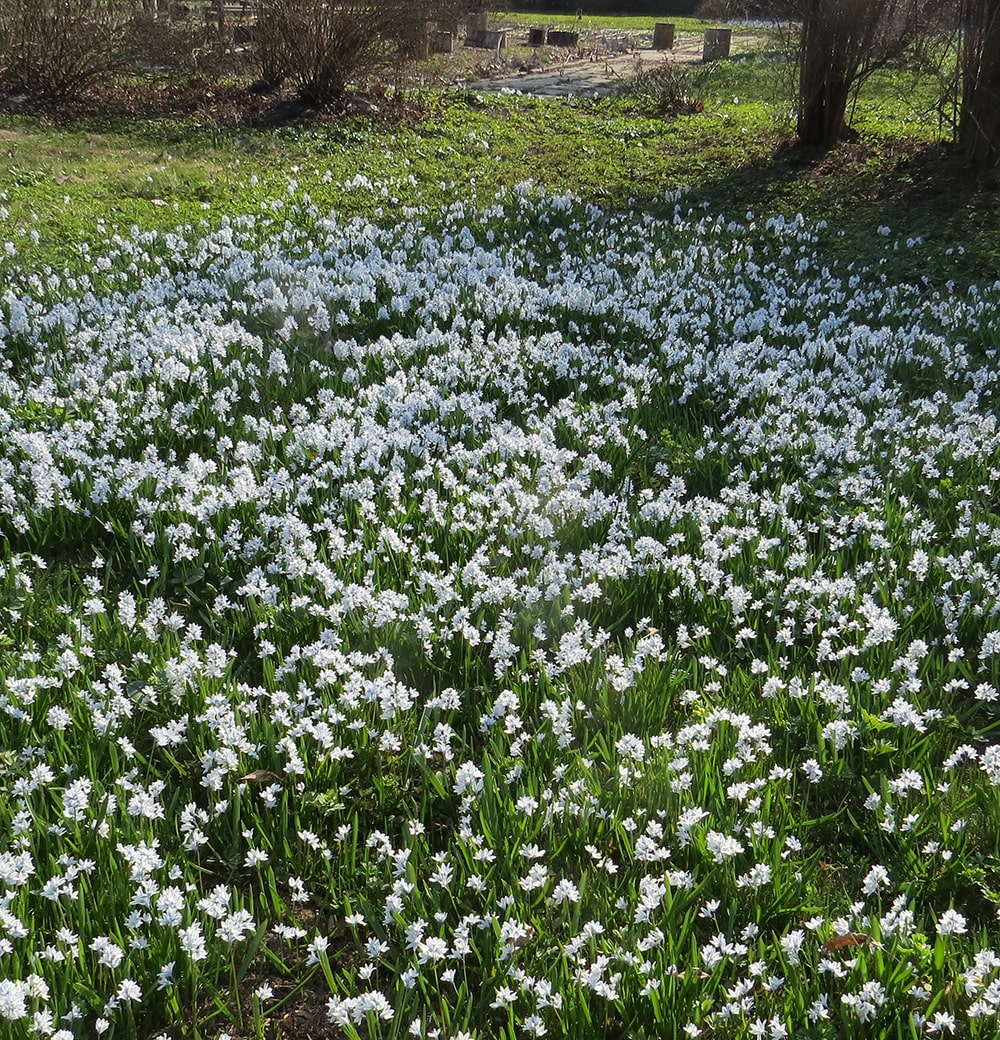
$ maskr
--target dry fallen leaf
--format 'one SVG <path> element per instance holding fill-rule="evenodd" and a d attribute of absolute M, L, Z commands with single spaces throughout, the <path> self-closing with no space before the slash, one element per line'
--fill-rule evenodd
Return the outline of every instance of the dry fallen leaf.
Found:
<path fill-rule="evenodd" d="M 873 942 L 872 937 L 864 933 L 847 933 L 847 934 L 834 937 L 822 944 L 822 949 L 827 952 L 834 952 L 846 948 L 873 945 L 879 945 Z"/>
<path fill-rule="evenodd" d="M 266 783 L 270 782 L 281 781 L 281 777 L 271 771 L 262 769 L 253 771 L 241 777 L 240 780 L 255 783 Z"/>

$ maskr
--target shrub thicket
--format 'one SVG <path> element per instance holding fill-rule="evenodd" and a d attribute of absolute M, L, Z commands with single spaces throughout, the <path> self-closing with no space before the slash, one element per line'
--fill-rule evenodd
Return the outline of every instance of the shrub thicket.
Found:
<path fill-rule="evenodd" d="M 122 45 L 136 12 L 136 0 L 3 0 L 0 10 L 0 84 L 9 91 L 21 91 L 36 96 L 59 99 L 76 94 L 118 67 L 122 59 Z"/>
<path fill-rule="evenodd" d="M 399 56 L 413 53 L 413 41 L 423 38 L 429 19 L 452 17 L 468 5 L 441 0 L 351 0 L 335 4 L 321 0 L 262 0 L 257 32 L 257 53 L 263 77 L 272 83 L 291 78 L 303 100 L 319 104 L 331 102 L 342 96 L 350 82 L 385 65 Z"/>
<path fill-rule="evenodd" d="M 984 171 L 995 167 L 1000 159 L 1000 2 L 996 0 L 963 0 L 961 10 L 964 29 L 962 55 L 962 101 L 958 130 L 959 140 L 973 168 Z"/>
<path fill-rule="evenodd" d="M 844 132 L 847 107 L 853 88 L 866 73 L 898 51 L 913 32 L 909 16 L 913 7 L 902 0 L 802 0 L 799 9 L 802 25 L 799 55 L 799 79 L 797 135 L 804 144 L 831 147 Z"/>

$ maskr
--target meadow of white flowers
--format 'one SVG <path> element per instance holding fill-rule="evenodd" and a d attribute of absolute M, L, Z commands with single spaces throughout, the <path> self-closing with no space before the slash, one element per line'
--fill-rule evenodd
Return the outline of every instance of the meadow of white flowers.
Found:
<path fill-rule="evenodd" d="M 8 1037 L 194 1035 L 265 1035 L 266 1020 L 321 986 L 330 1022 L 349 1036 L 453 1038 L 996 1036 L 1000 1009 L 1000 428 L 997 421 L 1000 284 L 956 292 L 892 283 L 877 269 L 824 268 L 803 221 L 730 222 L 676 200 L 675 216 L 614 215 L 524 186 L 486 207 L 456 204 L 443 215 L 408 210 L 392 227 L 321 214 L 301 192 L 219 227 L 115 238 L 81 270 L 30 276 L 11 265 L 0 306 L 0 1017 Z"/>

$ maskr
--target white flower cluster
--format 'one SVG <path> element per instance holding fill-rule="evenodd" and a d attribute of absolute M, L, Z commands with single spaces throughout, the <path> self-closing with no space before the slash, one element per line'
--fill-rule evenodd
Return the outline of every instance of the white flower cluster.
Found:
<path fill-rule="evenodd" d="M 890 284 L 874 272 L 826 270 L 804 222 L 631 213 L 614 216 L 524 187 L 482 212 L 456 204 L 433 224 L 417 213 L 396 227 L 335 220 L 291 199 L 278 214 L 165 237 L 136 233 L 88 274 L 16 279 L 0 296 L 0 718 L 4 750 L 0 772 L 0 1018 L 47 1037 L 124 1022 L 130 1006 L 203 971 L 227 972 L 241 945 L 267 941 L 329 980 L 331 1022 L 376 1030 L 405 1007 L 413 1035 L 439 1036 L 442 1005 L 489 1007 L 497 1036 L 509 1020 L 529 1035 L 581 1033 L 592 1014 L 649 1035 L 667 1027 L 776 1036 L 838 1014 L 865 1026 L 907 1005 L 915 1022 L 961 979 L 972 1019 L 998 1016 L 997 955 L 981 942 L 981 910 L 947 905 L 963 884 L 962 863 L 998 798 L 1000 754 L 995 738 L 1000 639 L 1000 435 L 995 327 L 1000 285 L 959 295 Z M 343 916 L 354 952 L 338 965 L 328 936 L 301 928 L 308 907 Z M 837 911 L 803 920 L 840 858 L 851 858 Z"/>

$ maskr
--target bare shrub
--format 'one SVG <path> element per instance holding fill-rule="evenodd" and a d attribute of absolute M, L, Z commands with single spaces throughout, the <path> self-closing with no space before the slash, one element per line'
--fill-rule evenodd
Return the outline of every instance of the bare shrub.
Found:
<path fill-rule="evenodd" d="M 59 99 L 75 95 L 120 66 L 122 58 L 121 46 L 136 9 L 136 0 L 4 0 L 0 6 L 0 82 L 8 91 L 22 91 L 36 97 Z"/>
<path fill-rule="evenodd" d="M 963 0 L 961 6 L 962 24 L 964 29 L 961 56 L 962 99 L 958 124 L 958 140 L 972 168 L 981 173 L 994 169 L 1000 161 L 1000 0 Z"/>
<path fill-rule="evenodd" d="M 942 131 L 946 125 L 953 133 L 972 169 L 980 174 L 991 174 L 994 182 L 1000 158 L 1000 0 L 919 0 L 920 23 L 912 49 L 913 59 L 921 71 L 934 77 L 939 85 L 938 115 Z"/>
<path fill-rule="evenodd" d="M 641 70 L 627 82 L 625 93 L 634 99 L 646 110 L 662 118 L 670 118 L 683 114 L 689 114 L 702 111 L 705 106 L 699 94 L 711 66 L 702 66 L 695 70 L 684 68 L 673 62 L 664 62 Z"/>
<path fill-rule="evenodd" d="M 257 55 L 263 78 L 272 84 L 290 78 L 304 100 L 318 104 L 334 101 L 343 95 L 349 84 L 391 63 L 408 50 L 414 39 L 422 38 L 428 18 L 446 17 L 455 4 L 435 3 L 430 0 L 344 0 L 334 3 L 327 0 L 262 0 L 256 35 Z"/>
<path fill-rule="evenodd" d="M 206 55 L 211 57 L 223 49 L 224 41 L 220 40 L 218 31 L 201 18 L 175 18 L 159 17 L 154 13 L 144 9 L 135 14 L 124 35 L 121 48 L 122 57 L 136 71 L 152 73 L 189 73 L 205 71 Z"/>
<path fill-rule="evenodd" d="M 939 136 L 957 135 L 961 92 L 961 56 L 963 44 L 968 41 L 959 16 L 959 0 L 913 0 L 911 20 L 913 29 L 906 44 L 902 65 L 912 73 L 914 81 L 933 82 L 938 89 L 931 110 L 925 101 L 921 109 L 914 97 L 914 111 L 923 116 L 937 114 Z"/>

